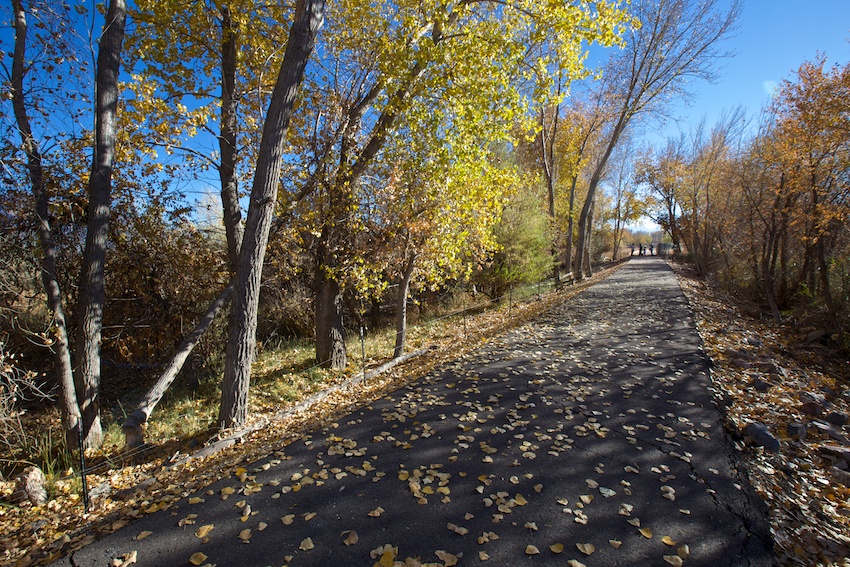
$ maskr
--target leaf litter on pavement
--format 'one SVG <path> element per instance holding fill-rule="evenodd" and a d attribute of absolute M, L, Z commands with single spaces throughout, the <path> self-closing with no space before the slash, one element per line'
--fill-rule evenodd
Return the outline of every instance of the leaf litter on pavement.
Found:
<path fill-rule="evenodd" d="M 546 459 L 558 459 L 571 450 L 579 437 L 607 438 L 611 432 L 602 412 L 583 410 L 587 399 L 605 395 L 579 372 L 565 382 L 556 365 L 546 368 L 543 353 L 514 353 L 515 358 L 527 355 L 522 364 L 487 378 L 468 373 L 463 356 L 445 372 L 458 375 L 451 390 L 464 393 L 453 405 L 435 387 L 443 378 L 432 374 L 414 388 L 401 389 L 389 398 L 394 407 L 385 406 L 382 416 L 386 429 L 373 437 L 371 444 L 393 452 L 410 453 L 437 433 L 448 436 L 438 422 L 458 419 L 452 445 L 443 462 L 429 462 L 382 470 L 383 463 L 377 458 L 369 459 L 370 448 L 334 432 L 340 425 L 333 422 L 320 431 L 325 443 L 315 443 L 311 436 L 290 436 L 287 441 L 299 440 L 315 448 L 316 466 L 294 474 L 274 493 L 281 501 L 298 493 L 363 478 L 375 483 L 398 482 L 417 505 L 436 509 L 428 513 L 438 518 L 442 507 L 451 507 L 456 485 L 473 481 L 477 503 L 458 517 L 442 522 L 461 542 L 473 537 L 463 522 L 487 521 L 494 530 L 472 539 L 488 550 L 476 552 L 478 561 L 488 560 L 499 546 L 518 545 L 520 554 L 566 553 L 563 537 L 571 532 L 533 520 L 535 512 L 553 506 L 570 523 L 593 525 L 597 499 L 587 489 L 595 489 L 602 499 L 630 497 L 629 475 L 653 474 L 663 483 L 676 480 L 667 463 L 658 463 L 643 473 L 638 465 L 626 465 L 613 472 L 613 463 L 601 463 L 595 468 L 599 479 L 589 478 L 571 494 L 546 495 L 546 483 L 538 482 L 535 466 Z M 465 556 L 459 547 L 450 549 L 451 539 L 432 542 L 447 549 L 432 549 L 432 557 L 406 556 L 400 542 L 386 542 L 368 552 L 377 565 L 454 565 Z M 499 386 L 529 369 L 525 366 L 541 366 L 539 375 L 523 393 L 495 393 L 485 400 L 479 396 L 486 382 Z M 695 441 L 708 434 L 699 424 L 684 422 L 659 428 L 653 443 L 673 443 L 682 436 Z M 240 483 L 221 491 L 221 498 L 236 493 L 247 496 L 262 491 L 264 485 L 256 481 L 258 472 L 239 466 L 228 469 Z M 635 539 L 611 539 L 600 531 L 598 540 L 566 542 L 585 559 L 607 541 L 612 550 L 634 544 Z M 655 417 L 636 411 L 635 419 L 616 433 L 628 436 L 636 452 L 644 451 L 637 434 L 648 432 Z M 684 541 L 672 554 L 667 534 L 659 540 L 658 559 L 673 565 L 687 564 L 688 546 Z M 155 497 L 133 502 L 134 510 L 148 511 L 167 508 L 176 502 L 172 492 L 164 490 L 159 501 Z M 652 526 L 641 526 L 639 517 L 629 517 L 636 504 L 623 501 L 618 507 L 642 538 L 652 539 Z M 357 547 L 365 540 L 348 526 L 336 531 L 345 538 L 322 544 Z M 533 428 L 539 412 L 551 407 L 563 420 L 548 429 Z M 673 503 L 674 487 L 662 484 L 656 498 L 668 501 L 671 514 L 686 514 Z M 471 465 L 470 454 L 480 466 L 494 468 L 490 474 L 468 475 L 457 463 Z M 282 525 L 311 520 L 316 512 L 280 515 Z M 320 545 L 307 537 L 289 554 L 308 553 Z M 183 493 L 215 478 L 215 472 L 202 472 L 197 482 L 183 487 Z M 431 422 L 422 422 L 419 415 L 433 407 L 446 411 Z M 363 508 L 363 515 L 378 521 L 387 510 L 375 506 Z M 600 371 L 592 361 L 572 360 L 580 372 Z M 643 384 L 637 379 L 621 388 L 625 399 Z M 247 544 L 259 536 L 246 527 L 239 536 Z M 277 452 L 271 470 L 287 459 L 285 447 Z M 347 401 L 326 411 L 322 419 L 348 408 Z M 552 398 L 552 385 L 560 387 L 566 403 Z M 670 450 L 669 456 L 687 463 L 690 455 Z M 540 332 L 539 327 L 522 329 L 528 336 Z M 583 565 L 576 556 L 566 563 Z M 253 457 L 248 451 L 229 455 Z M 185 466 L 200 471 L 199 462 Z M 523 520 L 512 519 L 522 509 Z M 517 474 L 504 475 L 507 466 Z M 203 523 L 203 518 L 195 518 L 191 522 Z M 605 474 L 619 477 L 613 482 Z M 387 382 L 381 388 L 392 390 Z M 512 536 L 504 538 L 505 528 Z M 291 561 L 292 554 L 281 559 Z"/>

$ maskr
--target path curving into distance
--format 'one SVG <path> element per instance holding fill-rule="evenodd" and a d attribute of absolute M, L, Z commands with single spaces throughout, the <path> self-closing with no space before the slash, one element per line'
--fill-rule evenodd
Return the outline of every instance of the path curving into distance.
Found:
<path fill-rule="evenodd" d="M 164 510 L 143 518 L 55 563 L 80 567 L 112 565 L 112 560 L 135 550 L 138 566 L 191 565 L 193 560 L 220 566 L 368 566 L 417 559 L 423 563 L 492 566 L 561 565 L 611 566 L 676 565 L 713 567 L 774 564 L 766 510 L 753 493 L 723 432 L 721 416 L 711 400 L 708 368 L 686 301 L 671 270 L 658 257 L 635 258 L 616 273 L 543 316 L 438 369 L 422 379 L 307 436 L 197 493 Z"/>

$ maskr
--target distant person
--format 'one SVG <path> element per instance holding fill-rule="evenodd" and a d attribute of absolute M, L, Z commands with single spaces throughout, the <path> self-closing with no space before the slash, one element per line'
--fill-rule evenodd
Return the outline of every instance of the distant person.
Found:
<path fill-rule="evenodd" d="M 650 255 L 653 256 L 654 256 L 654 244 L 650 244 L 649 247 Z"/>
<path fill-rule="evenodd" d="M 635 246 L 633 242 L 631 245 L 630 243 L 631 255 L 632 256 L 634 256 Z"/>

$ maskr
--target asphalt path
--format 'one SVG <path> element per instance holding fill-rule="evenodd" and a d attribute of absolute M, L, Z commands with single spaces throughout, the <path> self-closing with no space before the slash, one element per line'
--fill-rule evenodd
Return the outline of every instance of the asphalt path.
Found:
<path fill-rule="evenodd" d="M 197 564 L 274 566 L 389 565 L 395 562 L 470 565 L 704 566 L 773 565 L 767 514 L 742 473 L 732 444 L 723 433 L 721 414 L 712 402 L 708 364 L 686 302 L 671 270 L 658 258 L 642 256 L 561 306 L 398 391 L 316 431 L 161 511 L 144 517 L 59 561 L 56 565 L 105 566 L 134 551 L 137 565 L 191 565 L 192 556 Z"/>

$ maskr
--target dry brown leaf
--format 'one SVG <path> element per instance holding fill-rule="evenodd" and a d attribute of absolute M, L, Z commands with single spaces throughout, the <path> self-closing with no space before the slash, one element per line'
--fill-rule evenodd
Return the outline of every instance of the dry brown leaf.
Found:
<path fill-rule="evenodd" d="M 134 537 L 134 540 L 138 541 L 146 538 L 153 534 L 153 532 L 151 531 L 143 531 L 138 534 L 138 535 Z"/>
<path fill-rule="evenodd" d="M 209 533 L 214 529 L 214 524 L 209 524 L 200 527 L 196 530 L 194 535 L 199 539 L 205 539 Z"/>
<path fill-rule="evenodd" d="M 446 567 L 452 567 L 458 564 L 459 557 L 453 554 L 447 552 L 443 550 L 435 550 L 435 555 L 443 562 Z"/>
<path fill-rule="evenodd" d="M 346 531 L 341 534 L 346 537 L 343 541 L 344 544 L 348 546 L 356 544 L 359 540 L 359 536 L 355 531 L 351 530 L 352 531 Z"/>

